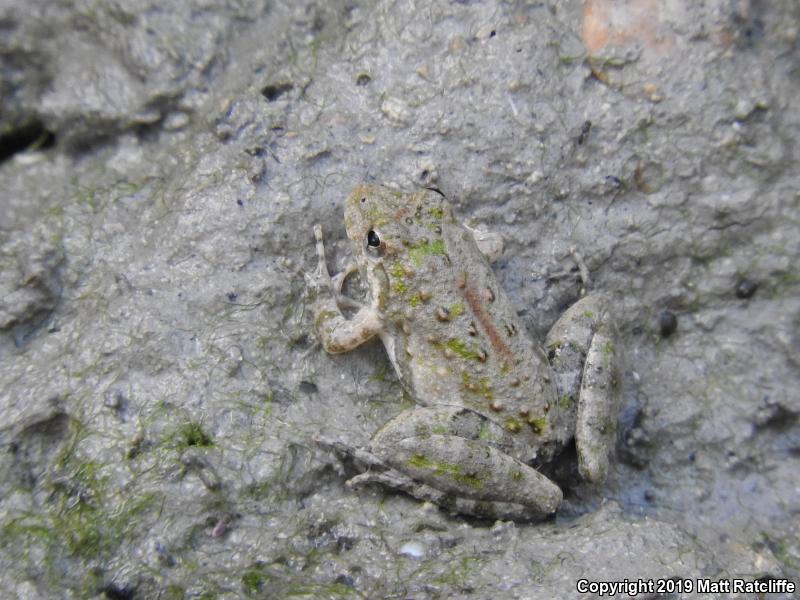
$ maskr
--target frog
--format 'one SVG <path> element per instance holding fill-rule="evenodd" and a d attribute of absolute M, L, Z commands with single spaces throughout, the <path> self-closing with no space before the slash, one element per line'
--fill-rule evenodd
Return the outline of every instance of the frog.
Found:
<path fill-rule="evenodd" d="M 489 259 L 497 253 L 497 239 L 460 224 L 444 194 L 433 187 L 410 192 L 366 182 L 357 186 L 344 203 L 344 223 L 353 258 L 342 272 L 332 276 L 328 270 L 322 227 L 315 224 L 317 268 L 306 275 L 315 332 L 325 353 L 341 354 L 379 337 L 400 383 L 414 404 L 382 425 L 362 448 L 319 437 L 317 443 L 354 462 L 361 471 L 347 482 L 353 489 L 374 483 L 395 489 L 458 514 L 510 520 L 539 520 L 555 514 L 564 497 L 560 486 L 544 471 L 574 440 L 579 478 L 598 484 L 606 478 L 613 450 L 621 392 L 617 336 L 606 297 L 601 294 L 586 294 L 569 307 L 546 334 L 543 346 L 529 333 L 495 275 Z M 342 293 L 345 280 L 357 272 L 367 295 L 363 302 Z"/>

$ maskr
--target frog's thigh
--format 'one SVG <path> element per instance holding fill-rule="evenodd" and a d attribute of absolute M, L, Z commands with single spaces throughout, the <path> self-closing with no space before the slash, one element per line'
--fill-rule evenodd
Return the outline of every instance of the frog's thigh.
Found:
<path fill-rule="evenodd" d="M 602 481 L 607 473 L 610 453 L 614 447 L 617 417 L 620 401 L 620 380 L 619 363 L 615 346 L 614 328 L 608 317 L 602 298 L 595 296 L 587 296 L 576 303 L 559 319 L 548 334 L 545 343 L 556 378 L 561 403 L 578 402 L 575 436 L 580 475 L 590 481 Z"/>
<path fill-rule="evenodd" d="M 510 433 L 478 413 L 459 407 L 440 407 L 436 408 L 418 408 L 402 413 L 382 427 L 375 435 L 370 444 L 370 451 L 392 467 L 414 479 L 453 496 L 481 501 L 495 501 L 520 504 L 544 515 L 556 511 L 563 494 L 557 485 L 531 467 L 517 460 L 502 450 L 503 446 L 511 447 Z"/>

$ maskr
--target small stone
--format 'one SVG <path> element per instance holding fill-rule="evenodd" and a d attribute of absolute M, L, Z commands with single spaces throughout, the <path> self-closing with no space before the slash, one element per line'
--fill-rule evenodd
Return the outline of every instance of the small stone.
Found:
<path fill-rule="evenodd" d="M 402 545 L 399 550 L 399 554 L 411 557 L 417 559 L 424 558 L 426 554 L 425 546 L 421 543 L 416 541 L 409 541 Z"/>
<path fill-rule="evenodd" d="M 644 93 L 649 100 L 654 103 L 657 103 L 663 100 L 663 96 L 659 93 L 657 84 L 652 83 L 648 83 L 643 86 Z"/>
<path fill-rule="evenodd" d="M 663 337 L 668 337 L 676 331 L 678 323 L 676 315 L 670 311 L 665 310 L 658 314 L 658 321 L 660 332 Z"/>
<path fill-rule="evenodd" d="M 381 108 L 382 113 L 391 120 L 399 123 L 403 123 L 407 121 L 409 117 L 409 110 L 405 102 L 398 98 L 390 97 L 383 101 Z"/>
<path fill-rule="evenodd" d="M 475 34 L 475 38 L 481 41 L 485 41 L 496 36 L 496 28 L 492 25 L 487 25 L 479 29 Z"/>
<path fill-rule="evenodd" d="M 441 322 L 446 322 L 450 320 L 450 312 L 447 308 L 443 307 L 438 307 L 436 310 L 436 318 Z"/>
<path fill-rule="evenodd" d="M 756 292 L 758 288 L 758 283 L 748 278 L 744 278 L 738 282 L 735 292 L 737 298 L 744 299 L 748 299 L 752 297 Z"/>
<path fill-rule="evenodd" d="M 449 41 L 448 45 L 448 49 L 451 54 L 459 54 L 465 50 L 467 46 L 466 42 L 462 36 L 457 35 L 452 37 Z"/>
<path fill-rule="evenodd" d="M 190 117 L 184 112 L 178 111 L 169 114 L 165 120 L 163 126 L 166 130 L 175 131 L 183 128 L 190 123 Z"/>
<path fill-rule="evenodd" d="M 504 405 L 501 402 L 497 401 L 493 401 L 490 405 L 490 407 L 493 411 L 498 412 L 502 411 L 504 409 Z"/>

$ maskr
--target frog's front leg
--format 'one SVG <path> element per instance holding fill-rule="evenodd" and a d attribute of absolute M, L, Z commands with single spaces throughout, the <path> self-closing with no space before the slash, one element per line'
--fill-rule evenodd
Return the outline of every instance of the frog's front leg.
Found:
<path fill-rule="evenodd" d="M 341 274 L 332 279 L 327 268 L 321 226 L 315 225 L 314 229 L 318 262 L 316 270 L 312 273 L 306 275 L 307 285 L 313 295 L 312 309 L 316 331 L 324 349 L 330 353 L 341 353 L 356 347 L 380 333 L 383 329 L 379 313 L 374 307 L 357 305 L 360 310 L 351 318 L 347 318 L 341 313 L 342 298 L 339 293 L 344 280 L 355 268 L 350 266 Z"/>
<path fill-rule="evenodd" d="M 560 488 L 546 477 L 511 455 L 514 444 L 513 436 L 500 425 L 471 410 L 454 406 L 416 408 L 402 413 L 383 426 L 372 438 L 367 450 L 396 472 L 381 471 L 364 473 L 353 480 L 357 484 L 373 481 L 400 488 L 413 495 L 462 512 L 498 518 L 542 517 L 554 513 L 563 498 Z"/>
<path fill-rule="evenodd" d="M 340 308 L 355 309 L 359 309 L 363 307 L 362 303 L 356 301 L 348 297 L 343 295 L 342 290 L 345 281 L 349 276 L 358 271 L 358 266 L 354 263 L 349 263 L 342 272 L 332 276 L 331 280 L 335 295 L 337 304 Z"/>
<path fill-rule="evenodd" d="M 608 316 L 604 301 L 600 297 L 591 295 L 583 298 L 570 307 L 555 324 L 546 337 L 545 343 L 556 378 L 559 399 L 557 404 L 561 410 L 572 410 L 577 401 L 575 435 L 579 472 L 584 479 L 595 482 L 604 480 L 608 470 L 610 455 L 614 447 L 617 419 L 621 396 L 621 375 L 615 343 L 615 330 Z"/>

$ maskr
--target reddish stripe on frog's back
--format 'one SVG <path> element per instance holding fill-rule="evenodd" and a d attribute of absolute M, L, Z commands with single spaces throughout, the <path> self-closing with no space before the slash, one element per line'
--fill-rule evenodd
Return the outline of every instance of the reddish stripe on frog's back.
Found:
<path fill-rule="evenodd" d="M 501 335 L 495 327 L 491 317 L 486 308 L 480 292 L 473 286 L 466 282 L 466 274 L 463 274 L 464 282 L 463 295 L 471 311 L 479 323 L 494 350 L 499 354 L 509 359 L 514 358 L 514 353 L 505 342 Z"/>

